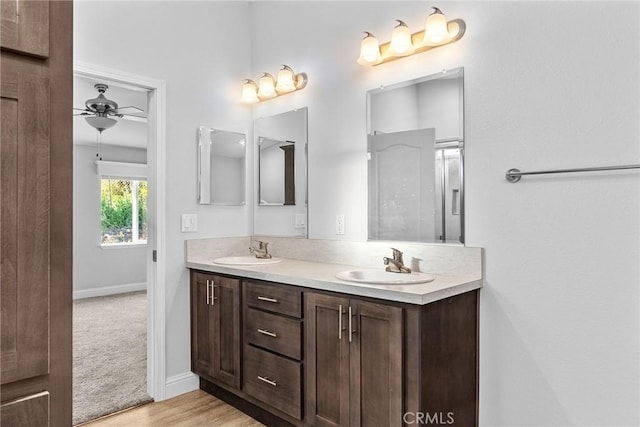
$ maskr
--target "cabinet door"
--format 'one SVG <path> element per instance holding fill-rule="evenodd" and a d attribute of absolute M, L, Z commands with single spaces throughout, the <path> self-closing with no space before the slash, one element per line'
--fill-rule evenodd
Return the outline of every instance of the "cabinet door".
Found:
<path fill-rule="evenodd" d="M 383 425 L 391 427 L 402 425 L 402 385 L 403 325 L 402 308 L 352 299 L 350 300 L 352 336 L 350 351 L 350 426 L 378 426 Z"/>
<path fill-rule="evenodd" d="M 211 283 L 211 308 L 214 320 L 211 331 L 213 356 L 212 377 L 226 384 L 240 389 L 240 280 L 217 276 L 208 276 Z"/>
<path fill-rule="evenodd" d="M 215 321 L 214 312 L 211 308 L 210 301 L 210 276 L 202 273 L 192 272 L 191 277 L 191 360 L 193 372 L 199 375 L 212 377 L 214 364 L 213 355 L 213 342 L 214 338 L 213 334 Z"/>
<path fill-rule="evenodd" d="M 0 229 L 1 243 L 0 248 L 1 304 L 2 318 L 0 322 L 1 339 L 0 344 L 1 380 L 2 384 L 47 374 L 49 370 L 49 232 L 50 211 L 49 200 L 49 88 L 47 79 L 15 70 L 12 62 L 3 63 L 3 73 L 1 87 L 1 125 L 2 129 L 0 151 L 1 172 L 0 201 Z"/>
<path fill-rule="evenodd" d="M 45 391 L 37 394 L 5 403 L 0 406 L 0 425 L 7 426 L 50 426 L 49 393 Z"/>
<path fill-rule="evenodd" d="M 349 423 L 349 339 L 347 331 L 347 312 L 349 300 L 345 298 L 310 293 L 305 293 L 305 363 L 306 367 L 305 384 L 305 419 L 308 424 L 316 426 L 343 426 Z"/>
<path fill-rule="evenodd" d="M 0 45 L 4 48 L 23 53 L 40 57 L 47 57 L 49 54 L 49 1 L 38 1 L 20 0 L 8 1 L 2 0 L 0 7 L 0 14 L 1 28 Z"/>

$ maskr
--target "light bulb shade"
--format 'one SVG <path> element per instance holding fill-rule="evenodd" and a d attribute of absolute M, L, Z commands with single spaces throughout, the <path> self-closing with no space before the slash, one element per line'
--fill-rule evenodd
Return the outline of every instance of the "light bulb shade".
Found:
<path fill-rule="evenodd" d="M 426 45 L 436 45 L 447 42 L 450 37 L 449 35 L 447 21 L 445 16 L 439 8 L 433 7 L 434 11 L 426 19 L 423 43 Z"/>
<path fill-rule="evenodd" d="M 268 73 L 264 73 L 262 77 L 260 78 L 259 82 L 258 95 L 260 99 L 266 99 L 271 98 L 277 96 L 275 88 L 275 83 L 274 79 L 272 75 Z"/>
<path fill-rule="evenodd" d="M 368 32 L 365 32 L 365 36 L 362 41 L 361 44 L 360 56 L 357 61 L 360 65 L 368 66 L 376 65 L 382 62 L 383 59 L 380 53 L 379 43 L 376 37 L 372 34 Z"/>
<path fill-rule="evenodd" d="M 100 116 L 88 116 L 90 117 L 85 117 L 85 119 L 89 125 L 95 128 L 101 132 L 114 126 L 117 122 L 116 120 L 108 117 Z"/>
<path fill-rule="evenodd" d="M 412 36 L 410 31 L 406 24 L 402 20 L 397 20 L 398 24 L 393 30 L 390 43 L 390 53 L 394 56 L 406 56 L 414 53 L 414 48 L 412 42 Z"/>
<path fill-rule="evenodd" d="M 296 90 L 295 77 L 293 70 L 289 67 L 283 64 L 283 68 L 278 72 L 276 85 L 275 90 L 279 93 L 287 93 Z"/>
<path fill-rule="evenodd" d="M 253 80 L 247 79 L 243 83 L 242 87 L 241 102 L 246 103 L 256 103 L 260 101 L 257 94 L 257 85 Z"/>

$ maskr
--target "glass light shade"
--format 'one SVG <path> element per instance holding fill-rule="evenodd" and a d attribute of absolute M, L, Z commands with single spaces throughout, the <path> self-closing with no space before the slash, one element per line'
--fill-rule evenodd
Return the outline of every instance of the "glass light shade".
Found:
<path fill-rule="evenodd" d="M 447 21 L 445 16 L 440 9 L 434 7 L 434 12 L 429 15 L 426 20 L 423 43 L 426 45 L 435 45 L 444 43 L 450 39 L 449 35 Z"/>
<path fill-rule="evenodd" d="M 244 81 L 242 88 L 241 102 L 246 103 L 257 103 L 259 100 L 257 93 L 257 87 L 254 81 L 248 79 Z"/>
<path fill-rule="evenodd" d="M 275 90 L 279 93 L 286 93 L 294 91 L 296 89 L 294 71 L 289 67 L 283 64 L 283 68 L 278 72 L 276 85 Z"/>
<path fill-rule="evenodd" d="M 262 99 L 272 98 L 278 95 L 277 94 L 275 88 L 275 83 L 274 79 L 272 75 L 268 73 L 264 73 L 262 77 L 260 78 L 259 83 L 258 96 Z"/>
<path fill-rule="evenodd" d="M 366 36 L 362 39 L 361 46 L 360 56 L 357 60 L 358 64 L 366 66 L 376 65 L 382 62 L 383 58 L 381 57 L 379 45 L 377 38 L 371 33 L 365 32 Z"/>
<path fill-rule="evenodd" d="M 117 122 L 116 120 L 108 117 L 92 116 L 88 116 L 90 117 L 85 117 L 85 119 L 89 125 L 95 128 L 101 132 L 114 126 Z"/>
<path fill-rule="evenodd" d="M 395 56 L 406 56 L 414 53 L 414 48 L 412 42 L 412 38 L 410 30 L 404 22 L 400 20 L 397 20 L 398 24 L 393 30 L 390 43 L 390 53 Z"/>

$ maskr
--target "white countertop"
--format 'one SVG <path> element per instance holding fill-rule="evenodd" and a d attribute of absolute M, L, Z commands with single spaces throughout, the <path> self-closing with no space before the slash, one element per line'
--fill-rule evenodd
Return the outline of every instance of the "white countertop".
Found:
<path fill-rule="evenodd" d="M 435 279 L 431 282 L 418 284 L 396 285 L 388 285 L 359 283 L 340 280 L 335 277 L 337 273 L 347 270 L 361 269 L 363 267 L 312 262 L 283 258 L 281 262 L 275 264 L 243 266 L 220 265 L 208 260 L 194 260 L 185 262 L 188 268 L 248 278 L 294 285 L 309 288 L 343 293 L 405 303 L 422 305 L 473 290 L 481 288 L 483 281 L 481 276 L 472 276 L 440 275 L 429 273 Z"/>

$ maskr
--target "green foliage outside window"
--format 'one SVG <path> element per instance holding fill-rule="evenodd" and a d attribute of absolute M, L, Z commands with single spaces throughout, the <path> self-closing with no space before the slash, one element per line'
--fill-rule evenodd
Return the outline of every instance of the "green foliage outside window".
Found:
<path fill-rule="evenodd" d="M 123 243 L 129 243 L 137 241 L 146 241 L 147 235 L 147 196 L 148 190 L 146 181 L 138 181 L 103 178 L 101 182 L 101 222 L 102 236 L 101 240 L 102 244 Z M 137 191 L 137 219 L 138 225 L 137 236 L 132 232 L 133 220 L 133 196 Z"/>

